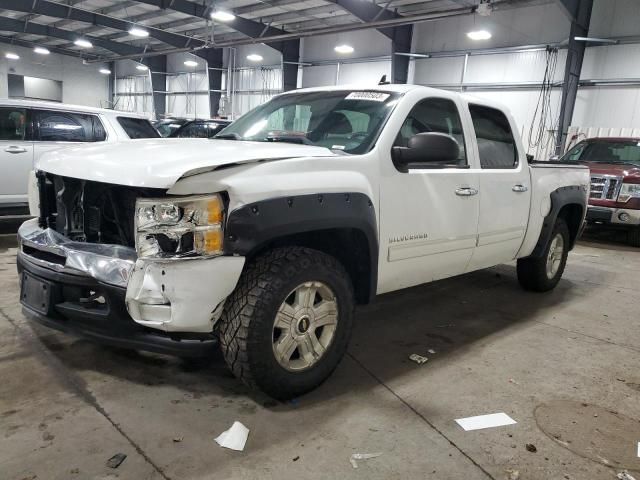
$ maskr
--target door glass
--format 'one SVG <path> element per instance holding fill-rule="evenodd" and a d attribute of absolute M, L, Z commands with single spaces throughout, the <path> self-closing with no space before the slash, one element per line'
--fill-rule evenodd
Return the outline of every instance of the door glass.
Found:
<path fill-rule="evenodd" d="M 93 132 L 94 128 L 93 119 L 92 115 L 81 114 L 68 112 L 50 111 L 42 111 L 34 111 L 40 141 L 92 142 L 95 141 Z"/>
<path fill-rule="evenodd" d="M 16 141 L 24 140 L 26 128 L 26 109 L 6 107 L 7 108 L 0 108 L 0 140 L 18 140 Z"/>
<path fill-rule="evenodd" d="M 182 128 L 176 137 L 183 138 L 207 138 L 207 133 L 205 127 L 202 123 L 191 123 Z"/>
<path fill-rule="evenodd" d="M 478 105 L 470 105 L 469 108 L 473 123 L 477 140 L 481 166 L 482 168 L 495 169 L 509 169 L 516 168 L 518 164 L 518 158 L 516 144 L 507 118 L 504 113 L 497 109 Z"/>
<path fill-rule="evenodd" d="M 151 124 L 148 120 L 142 118 L 120 117 L 116 117 L 119 123 L 130 139 L 156 138 L 160 138 L 160 134 L 158 132 Z"/>
<path fill-rule="evenodd" d="M 467 164 L 465 147 L 464 134 L 459 114 L 457 107 L 453 101 L 447 99 L 437 98 L 429 98 L 418 103 L 411 111 L 405 120 L 395 140 L 394 146 L 406 147 L 410 138 L 419 133 L 434 132 L 447 134 L 454 138 L 458 143 L 460 150 L 458 161 L 458 165 L 463 166 Z"/>

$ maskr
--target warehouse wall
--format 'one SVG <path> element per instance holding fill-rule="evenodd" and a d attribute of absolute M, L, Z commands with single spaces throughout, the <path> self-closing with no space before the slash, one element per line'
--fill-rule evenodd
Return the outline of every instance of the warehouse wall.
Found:
<path fill-rule="evenodd" d="M 104 65 L 96 64 L 84 65 L 80 59 L 64 55 L 60 55 L 53 53 L 46 55 L 35 54 L 32 49 L 1 44 L 0 49 L 0 97 L 8 97 L 7 73 L 62 81 L 62 101 L 66 103 L 96 107 L 106 107 L 108 100 L 108 78 L 97 71 Z M 22 57 L 18 61 L 4 58 L 4 54 L 10 51 Z"/>
<path fill-rule="evenodd" d="M 166 90 L 171 93 L 166 96 L 166 114 L 190 118 L 210 118 L 210 107 L 208 97 L 208 87 L 207 64 L 205 60 L 188 53 L 168 54 L 167 65 Z M 188 67 L 183 64 L 187 60 L 198 61 L 198 67 Z"/>

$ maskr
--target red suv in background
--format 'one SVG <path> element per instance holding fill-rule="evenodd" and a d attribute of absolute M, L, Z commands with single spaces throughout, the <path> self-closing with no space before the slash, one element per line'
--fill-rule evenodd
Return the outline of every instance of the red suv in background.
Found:
<path fill-rule="evenodd" d="M 587 218 L 587 223 L 611 227 L 624 228 L 628 230 L 628 242 L 635 247 L 640 247 L 640 138 L 592 138 L 580 142 L 568 151 L 559 161 L 566 162 L 576 162 L 589 166 L 591 175 L 591 187 Z"/>

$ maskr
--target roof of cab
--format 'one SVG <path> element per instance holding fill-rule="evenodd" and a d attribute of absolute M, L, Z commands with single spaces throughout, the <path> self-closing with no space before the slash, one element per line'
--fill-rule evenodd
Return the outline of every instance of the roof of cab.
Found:
<path fill-rule="evenodd" d="M 104 114 L 111 115 L 120 115 L 137 118 L 148 118 L 147 116 L 139 113 L 92 107 L 39 100 L 30 100 L 6 98 L 0 98 L 0 106 L 17 106 L 35 108 L 44 108 L 62 111 L 70 111 L 84 113 Z"/>

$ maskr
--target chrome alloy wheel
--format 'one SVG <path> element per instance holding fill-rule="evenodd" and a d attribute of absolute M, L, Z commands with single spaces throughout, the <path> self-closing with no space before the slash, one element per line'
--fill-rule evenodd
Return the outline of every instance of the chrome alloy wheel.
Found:
<path fill-rule="evenodd" d="M 273 352 L 278 363 L 288 371 L 298 372 L 308 369 L 317 363 L 323 356 L 333 340 L 336 330 L 338 319 L 337 300 L 332 290 L 323 283 L 315 281 L 304 283 L 292 290 L 281 305 L 276 315 L 273 328 Z"/>
<path fill-rule="evenodd" d="M 562 260 L 564 252 L 564 238 L 559 232 L 553 239 L 551 243 L 547 257 L 546 266 L 546 274 L 548 279 L 553 279 L 557 273 L 560 267 Z"/>

